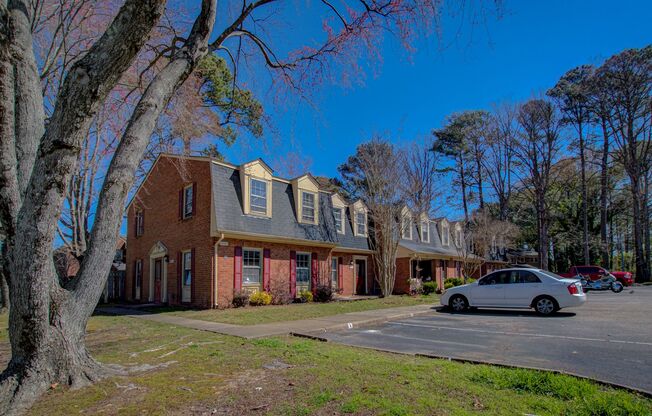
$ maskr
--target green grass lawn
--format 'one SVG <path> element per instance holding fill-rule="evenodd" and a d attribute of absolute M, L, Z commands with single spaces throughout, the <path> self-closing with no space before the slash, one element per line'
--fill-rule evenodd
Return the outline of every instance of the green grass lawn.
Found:
<path fill-rule="evenodd" d="M 393 296 L 385 298 L 351 301 L 342 301 L 326 303 L 316 303 L 280 305 L 272 305 L 261 307 L 251 307 L 210 310 L 194 310 L 165 307 L 150 309 L 160 313 L 167 313 L 187 318 L 240 325 L 251 325 L 294 320 L 316 318 L 345 313 L 423 304 L 439 304 L 439 299 L 437 295 L 427 296 Z"/>
<path fill-rule="evenodd" d="M 391 354 L 290 337 L 280 337 L 250 341 L 125 317 L 96 316 L 89 321 L 88 344 L 94 355 L 103 362 L 133 366 L 145 364 L 167 366 L 122 377 L 116 377 L 78 391 L 59 387 L 49 391 L 35 406 L 29 414 L 66 415 L 165 415 L 208 414 L 331 415 L 335 414 L 388 415 L 464 415 L 468 414 L 509 415 L 648 415 L 652 413 L 652 401 L 626 392 L 603 387 L 591 382 L 570 377 L 535 371 L 510 369 Z M 6 316 L 0 319 L 0 364 L 5 364 L 8 358 Z M 267 369 L 263 366 L 276 362 L 288 364 L 289 368 Z"/>

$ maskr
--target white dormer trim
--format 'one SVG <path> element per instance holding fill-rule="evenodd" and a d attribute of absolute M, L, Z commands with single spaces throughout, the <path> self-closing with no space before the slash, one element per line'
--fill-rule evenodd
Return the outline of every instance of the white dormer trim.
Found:
<path fill-rule="evenodd" d="M 272 218 L 272 190 L 273 170 L 261 159 L 257 159 L 240 166 L 239 170 L 243 204 L 243 211 L 245 215 L 251 215 Z M 251 188 L 252 180 L 263 182 L 265 185 L 266 212 L 265 213 L 251 209 Z"/>
<path fill-rule="evenodd" d="M 295 178 L 291 181 L 295 205 L 295 209 L 298 222 L 306 224 L 312 224 L 316 225 L 319 224 L 319 185 L 318 183 L 311 174 L 306 174 Z M 313 220 L 304 219 L 304 209 L 303 204 L 304 194 L 312 195 L 314 207 Z"/>
<path fill-rule="evenodd" d="M 426 243 L 430 243 L 430 237 L 431 231 L 429 227 L 430 225 L 430 220 L 428 216 L 424 213 L 423 215 L 422 213 L 419 219 L 420 221 L 419 231 L 420 229 L 420 238 L 422 242 Z M 427 238 L 428 239 L 424 238 L 424 232 L 423 234 L 424 229 L 427 230 Z"/>
<path fill-rule="evenodd" d="M 463 232 L 462 227 L 459 222 L 456 222 L 454 228 L 454 243 L 457 248 L 462 248 L 463 244 Z"/>
<path fill-rule="evenodd" d="M 368 237 L 368 209 L 362 200 L 358 200 L 349 206 L 350 214 L 352 222 L 354 236 L 363 237 Z M 364 234 L 358 228 L 359 220 L 357 214 L 364 214 Z"/>
<path fill-rule="evenodd" d="M 440 228 L 441 242 L 443 246 L 450 246 L 450 227 L 449 223 L 446 219 L 442 219 L 440 222 Z"/>
<path fill-rule="evenodd" d="M 341 217 L 340 226 L 337 230 L 337 233 L 341 234 L 345 234 L 346 209 L 347 207 L 346 203 L 342 197 L 339 194 L 335 193 L 331 195 L 331 199 L 334 211 L 334 217 L 336 210 L 339 210 Z"/>

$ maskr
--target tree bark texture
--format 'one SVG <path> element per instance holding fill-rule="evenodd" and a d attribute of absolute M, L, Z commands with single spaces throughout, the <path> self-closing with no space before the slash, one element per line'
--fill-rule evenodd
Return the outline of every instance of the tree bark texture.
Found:
<path fill-rule="evenodd" d="M 607 238 L 608 216 L 608 204 L 609 168 L 608 164 L 609 158 L 609 149 L 610 145 L 609 140 L 609 135 L 607 127 L 607 122 L 604 117 L 601 117 L 601 124 L 603 136 L 602 154 L 600 172 L 600 226 L 601 248 L 602 265 L 608 269 L 611 267 L 610 245 Z"/>

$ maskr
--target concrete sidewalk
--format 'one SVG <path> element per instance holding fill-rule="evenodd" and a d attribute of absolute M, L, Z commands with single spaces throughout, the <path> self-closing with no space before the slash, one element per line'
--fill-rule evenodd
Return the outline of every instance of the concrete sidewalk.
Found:
<path fill-rule="evenodd" d="M 435 304 L 431 305 L 418 305 L 348 313 L 312 319 L 289 321 L 256 325 L 238 325 L 190 319 L 163 313 L 149 312 L 141 310 L 123 307 L 99 307 L 97 311 L 108 314 L 137 318 L 200 330 L 249 339 L 288 334 L 295 334 L 305 336 L 318 337 L 322 332 L 356 328 L 363 325 L 371 325 L 395 320 L 411 318 L 416 316 L 434 312 Z"/>

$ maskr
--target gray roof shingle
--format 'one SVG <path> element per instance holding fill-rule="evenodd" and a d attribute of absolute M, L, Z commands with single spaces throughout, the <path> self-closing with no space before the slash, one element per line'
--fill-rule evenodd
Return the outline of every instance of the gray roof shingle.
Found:
<path fill-rule="evenodd" d="M 211 163 L 211 179 L 212 183 L 214 212 L 217 229 L 222 232 L 236 232 L 257 234 L 278 237 L 327 243 L 348 248 L 365 250 L 369 249 L 367 238 L 353 236 L 350 219 L 347 212 L 347 219 L 344 235 L 338 234 L 335 225 L 331 195 L 323 192 L 319 192 L 319 225 L 313 225 L 298 223 L 291 183 L 272 180 L 272 218 L 265 218 L 244 214 L 240 178 L 238 169 L 215 163 Z"/>

